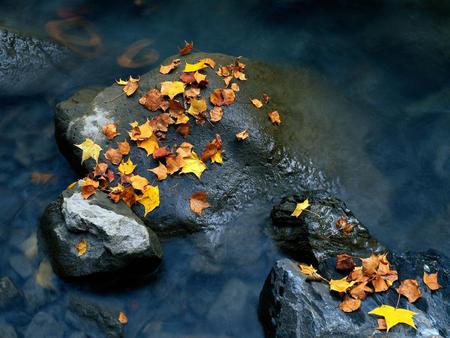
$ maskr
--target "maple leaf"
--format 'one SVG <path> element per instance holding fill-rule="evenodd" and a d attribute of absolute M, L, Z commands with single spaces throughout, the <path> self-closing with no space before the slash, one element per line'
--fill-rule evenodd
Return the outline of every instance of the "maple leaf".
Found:
<path fill-rule="evenodd" d="M 223 109 L 220 107 L 216 106 L 211 110 L 210 111 L 210 121 L 213 122 L 218 122 L 222 119 L 223 115 Z"/>
<path fill-rule="evenodd" d="M 395 308 L 391 306 L 387 305 L 382 305 L 368 312 L 368 314 L 372 314 L 384 317 L 386 324 L 387 332 L 391 328 L 400 323 L 406 324 L 416 329 L 417 329 L 414 323 L 413 316 L 418 314 L 414 312 L 409 310 L 399 308 Z"/>
<path fill-rule="evenodd" d="M 216 106 L 229 105 L 233 103 L 235 99 L 235 94 L 233 90 L 231 89 L 225 89 L 219 88 L 214 90 L 214 91 L 210 96 L 210 102 L 214 105 Z"/>
<path fill-rule="evenodd" d="M 190 124 L 188 123 L 184 123 L 186 124 L 179 124 L 176 130 L 178 133 L 184 137 L 187 137 L 185 136 L 189 135 L 190 129 Z"/>
<path fill-rule="evenodd" d="M 374 291 L 369 287 L 367 285 L 367 280 L 366 282 L 362 282 L 358 284 L 351 288 L 350 293 L 350 295 L 354 298 L 358 299 L 363 300 L 366 298 L 366 294 L 367 292 L 371 293 Z"/>
<path fill-rule="evenodd" d="M 130 157 L 127 161 L 128 162 L 123 162 L 123 159 L 118 168 L 118 169 L 120 172 L 126 175 L 128 175 L 132 173 L 136 167 L 136 165 L 134 165 L 131 159 Z"/>
<path fill-rule="evenodd" d="M 138 142 L 137 146 L 140 148 L 145 149 L 147 154 L 147 156 L 149 156 L 153 154 L 155 150 L 159 148 L 159 146 L 157 138 L 155 135 L 152 135 L 151 137 L 143 141 Z"/>
<path fill-rule="evenodd" d="M 438 275 L 437 271 L 436 273 L 426 274 L 428 273 L 424 272 L 423 277 L 423 282 L 426 284 L 429 289 L 434 291 L 437 290 L 442 287 L 438 282 Z"/>
<path fill-rule="evenodd" d="M 240 141 L 244 140 L 249 137 L 249 134 L 248 129 L 244 129 L 243 131 L 236 133 L 236 135 L 235 135 L 237 140 Z"/>
<path fill-rule="evenodd" d="M 118 165 L 122 160 L 123 156 L 120 150 L 109 147 L 109 148 L 105 153 L 105 158 L 113 163 L 113 164 Z"/>
<path fill-rule="evenodd" d="M 177 68 L 181 61 L 180 59 L 175 59 L 168 65 L 161 65 L 160 68 L 160 73 L 163 74 L 168 74 L 173 70 Z"/>
<path fill-rule="evenodd" d="M 308 199 L 307 199 L 300 203 L 297 203 L 295 208 L 291 215 L 298 218 L 304 210 L 308 208 L 310 206 L 309 201 Z"/>
<path fill-rule="evenodd" d="M 346 296 L 343 301 L 339 304 L 339 308 L 344 312 L 348 313 L 353 312 L 359 309 L 361 305 L 361 300 L 359 299 L 355 299 L 351 297 Z"/>
<path fill-rule="evenodd" d="M 345 292 L 351 287 L 355 284 L 355 281 L 348 282 L 346 277 L 343 278 L 338 280 L 331 279 L 329 282 L 329 286 L 330 290 L 336 291 L 339 292 Z"/>
<path fill-rule="evenodd" d="M 346 221 L 342 215 L 338 220 L 337 219 L 336 226 L 337 228 L 342 230 L 343 231 L 345 235 L 347 235 L 352 231 L 354 226 L 351 224 L 346 222 Z"/>
<path fill-rule="evenodd" d="M 150 111 L 155 111 L 162 107 L 161 106 L 164 100 L 163 96 L 160 91 L 156 88 L 154 88 L 149 90 L 146 94 L 139 99 L 139 103 L 149 110 Z"/>
<path fill-rule="evenodd" d="M 183 72 L 187 73 L 190 72 L 195 72 L 202 69 L 206 68 L 209 66 L 203 61 L 205 60 L 201 60 L 194 64 L 190 64 L 186 62 Z"/>
<path fill-rule="evenodd" d="M 90 138 L 86 138 L 82 143 L 77 145 L 78 144 L 74 145 L 82 150 L 82 156 L 81 163 L 90 158 L 94 159 L 97 163 L 98 162 L 98 158 L 101 150 L 102 150 L 102 148 L 92 140 Z"/>
<path fill-rule="evenodd" d="M 207 144 L 201 156 L 201 161 L 205 161 L 212 158 L 219 150 L 221 150 L 222 145 L 222 141 L 219 134 L 216 134 L 215 138 L 210 142 Z M 220 154 L 220 158 L 216 158 L 221 161 L 221 156 Z"/>
<path fill-rule="evenodd" d="M 167 178 L 167 175 L 168 171 L 166 166 L 160 162 L 159 163 L 158 167 L 151 169 L 147 170 L 154 173 L 157 177 L 159 181 L 161 181 Z"/>
<path fill-rule="evenodd" d="M 203 82 L 206 81 L 206 75 L 201 73 L 197 71 L 193 74 L 194 78 L 198 85 L 199 84 Z"/>
<path fill-rule="evenodd" d="M 82 239 L 77 243 L 73 246 L 76 248 L 77 252 L 77 257 L 83 256 L 87 251 L 88 249 L 88 243 L 86 239 Z"/>
<path fill-rule="evenodd" d="M 178 171 L 179 170 L 185 165 L 184 160 L 182 155 L 178 154 L 177 156 L 170 156 L 167 158 L 166 159 L 166 163 L 167 173 L 171 175 Z"/>
<path fill-rule="evenodd" d="M 223 164 L 222 150 L 218 150 L 211 158 L 211 162 L 214 163 Z"/>
<path fill-rule="evenodd" d="M 399 294 L 405 296 L 408 300 L 410 303 L 414 303 L 417 299 L 421 297 L 422 294 L 418 286 L 418 282 L 416 280 L 412 279 L 406 279 L 401 282 L 400 286 L 396 289 Z"/>
<path fill-rule="evenodd" d="M 128 96 L 130 96 L 134 94 L 137 90 L 139 87 L 139 78 L 136 79 L 131 76 L 130 76 L 128 81 L 126 81 L 119 79 L 120 80 L 115 82 L 119 85 L 125 86 L 123 88 L 123 92 Z"/>
<path fill-rule="evenodd" d="M 181 173 L 185 174 L 188 173 L 193 173 L 200 179 L 203 172 L 203 171 L 207 169 L 207 167 L 204 162 L 199 159 L 197 154 L 196 153 L 192 151 L 189 157 L 187 157 L 183 158 L 184 162 L 184 164 L 182 168 Z"/>
<path fill-rule="evenodd" d="M 185 41 L 185 46 L 183 48 L 179 49 L 179 54 L 183 56 L 188 54 L 192 51 L 194 44 L 193 42 L 187 43 L 189 42 Z"/>
<path fill-rule="evenodd" d="M 172 99 L 177 95 L 183 93 L 185 88 L 185 84 L 183 82 L 177 81 L 166 81 L 161 83 L 161 94 L 169 96 L 170 99 Z"/>
<path fill-rule="evenodd" d="M 323 278 L 312 265 L 301 264 L 297 265 L 299 266 L 300 272 L 301 272 L 306 275 L 308 279 L 317 281 L 324 280 L 326 281 L 327 280 Z"/>
<path fill-rule="evenodd" d="M 153 153 L 153 157 L 154 159 L 158 159 L 167 157 L 167 156 L 172 154 L 172 152 L 166 149 L 168 148 L 165 147 L 164 147 L 156 149 Z"/>
<path fill-rule="evenodd" d="M 118 149 L 122 155 L 128 155 L 131 149 L 129 144 L 126 139 L 122 142 L 118 142 Z"/>
<path fill-rule="evenodd" d="M 379 264 L 379 259 L 377 255 L 372 254 L 370 257 L 361 259 L 363 271 L 365 274 L 370 275 L 376 274 L 377 269 Z"/>
<path fill-rule="evenodd" d="M 146 122 L 140 125 L 135 121 L 131 123 L 130 124 L 132 128 L 129 132 L 130 139 L 136 141 L 140 141 L 145 140 L 149 138 L 153 135 L 153 129 L 150 124 L 148 120 Z"/>
<path fill-rule="evenodd" d="M 92 195 L 94 194 L 99 185 L 99 182 L 87 177 L 83 179 L 81 183 L 81 194 L 83 198 L 83 199 L 87 199 Z"/>
<path fill-rule="evenodd" d="M 185 124 L 189 122 L 189 117 L 183 113 L 181 113 L 181 114 L 177 116 L 177 120 L 176 120 L 175 124 Z"/>
<path fill-rule="evenodd" d="M 118 321 L 122 324 L 126 324 L 128 323 L 128 319 L 125 313 L 121 311 L 120 310 L 118 317 Z"/>
<path fill-rule="evenodd" d="M 279 111 L 273 111 L 268 113 L 268 116 L 273 125 L 277 125 L 277 126 L 281 124 L 281 118 L 278 112 Z"/>
<path fill-rule="evenodd" d="M 338 254 L 336 258 L 336 269 L 339 270 L 352 270 L 355 266 L 352 256 L 345 254 Z"/>
<path fill-rule="evenodd" d="M 154 186 L 148 185 L 144 188 L 143 194 L 137 198 L 137 202 L 138 202 L 144 206 L 144 217 L 150 212 L 154 210 L 155 208 L 159 206 L 160 202 L 159 194 L 159 190 L 158 186 Z"/>
<path fill-rule="evenodd" d="M 206 111 L 207 107 L 207 105 L 205 99 L 201 98 L 203 99 L 191 99 L 191 104 L 187 112 L 192 115 L 195 116 L 196 116 L 205 111 Z"/>
<path fill-rule="evenodd" d="M 150 183 L 148 181 L 146 178 L 139 175 L 132 175 L 130 179 L 132 185 L 134 189 L 143 191 L 145 187 L 146 186 Z"/>
<path fill-rule="evenodd" d="M 259 109 L 260 108 L 263 106 L 262 102 L 258 99 L 254 98 L 256 99 L 250 99 L 251 103 L 257 108 Z"/>
<path fill-rule="evenodd" d="M 199 215 L 201 215 L 204 209 L 207 208 L 211 207 L 207 200 L 207 193 L 205 192 L 196 192 L 191 195 L 190 200 L 190 207 L 193 212 Z"/>
<path fill-rule="evenodd" d="M 107 139 L 111 140 L 119 134 L 117 131 L 117 124 L 113 123 L 111 123 L 104 125 L 102 128 L 103 133 L 107 138 Z"/>

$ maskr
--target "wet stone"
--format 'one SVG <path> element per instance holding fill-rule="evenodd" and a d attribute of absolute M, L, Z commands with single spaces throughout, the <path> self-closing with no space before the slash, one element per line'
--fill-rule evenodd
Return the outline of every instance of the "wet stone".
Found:
<path fill-rule="evenodd" d="M 30 261 L 24 256 L 22 255 L 14 255 L 9 258 L 9 263 L 13 270 L 17 273 L 23 278 L 25 278 L 29 277 L 32 273 L 32 269 Z"/>
<path fill-rule="evenodd" d="M 23 296 L 22 293 L 8 277 L 2 277 L 0 280 L 0 310 L 8 310 L 10 307 L 20 305 L 20 301 L 21 301 Z"/>
<path fill-rule="evenodd" d="M 17 334 L 13 326 L 6 324 L 2 323 L 4 324 L 0 324 L 0 337 L 5 338 L 17 338 Z"/>
<path fill-rule="evenodd" d="M 31 322 L 26 329 L 24 337 L 27 338 L 62 338 L 64 335 L 64 328 L 62 324 L 55 320 L 55 318 L 49 314 L 45 312 L 38 312 L 33 318 Z"/>

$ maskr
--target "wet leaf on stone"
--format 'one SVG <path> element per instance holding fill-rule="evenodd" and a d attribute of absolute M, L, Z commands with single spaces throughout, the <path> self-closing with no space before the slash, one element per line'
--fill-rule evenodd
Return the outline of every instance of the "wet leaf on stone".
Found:
<path fill-rule="evenodd" d="M 438 274 L 437 272 L 428 274 L 425 272 L 424 271 L 423 277 L 423 281 L 427 286 L 429 289 L 434 291 L 437 290 L 442 287 L 438 282 Z"/>
<path fill-rule="evenodd" d="M 236 135 L 235 135 L 237 140 L 240 141 L 247 139 L 249 136 L 249 134 L 248 129 L 244 129 L 243 131 L 236 133 Z"/>
<path fill-rule="evenodd" d="M 210 207 L 210 205 L 207 199 L 207 193 L 205 192 L 196 192 L 191 195 L 190 200 L 190 207 L 193 212 L 199 215 L 201 215 L 204 209 Z"/>
<path fill-rule="evenodd" d="M 418 286 L 418 282 L 414 279 L 408 279 L 401 281 L 401 282 L 400 286 L 396 289 L 399 294 L 405 296 L 408 300 L 410 303 L 414 303 L 417 299 L 421 297 L 422 294 Z"/>
<path fill-rule="evenodd" d="M 171 99 L 172 99 L 177 95 L 183 93 L 185 89 L 185 85 L 183 82 L 177 81 L 166 81 L 161 83 L 161 94 L 167 96 Z"/>
<path fill-rule="evenodd" d="M 173 70 L 177 68 L 181 61 L 180 59 L 175 59 L 168 65 L 161 65 L 160 68 L 160 73 L 163 74 L 168 74 Z"/>
<path fill-rule="evenodd" d="M 144 217 L 150 212 L 160 205 L 159 188 L 158 186 L 147 185 L 144 189 L 143 194 L 137 198 L 137 202 L 138 202 L 144 206 Z"/>
<path fill-rule="evenodd" d="M 149 171 L 154 173 L 157 177 L 159 181 L 161 181 L 167 178 L 167 175 L 168 171 L 166 166 L 160 162 L 159 163 L 158 167 L 151 169 L 149 169 Z"/>
<path fill-rule="evenodd" d="M 193 42 L 188 43 L 190 42 L 185 41 L 185 46 L 183 48 L 179 49 L 179 54 L 183 56 L 188 54 L 192 51 L 194 44 Z"/>
<path fill-rule="evenodd" d="M 344 293 L 351 287 L 356 283 L 353 281 L 349 282 L 347 281 L 347 277 L 344 277 L 344 278 L 336 280 L 332 279 L 329 282 L 329 289 L 337 292 Z"/>
<path fill-rule="evenodd" d="M 136 79 L 131 76 L 130 76 L 128 81 L 125 81 L 121 79 L 118 80 L 120 81 L 116 81 L 117 84 L 123 86 L 123 91 L 127 96 L 131 96 L 132 95 L 136 92 L 139 87 L 139 78 Z"/>
<path fill-rule="evenodd" d="M 125 313 L 121 311 L 120 310 L 118 317 L 118 321 L 122 324 L 126 324 L 128 323 L 128 319 Z"/>
<path fill-rule="evenodd" d="M 90 158 L 94 159 L 97 163 L 98 162 L 98 158 L 101 150 L 103 149 L 91 139 L 90 138 L 86 138 L 82 143 L 77 145 L 77 143 L 75 146 L 82 150 L 82 156 L 81 163 Z"/>
<path fill-rule="evenodd" d="M 386 324 L 386 328 L 388 332 L 391 328 L 400 323 L 406 324 L 416 329 L 417 329 L 414 322 L 413 317 L 416 313 L 407 309 L 397 308 L 387 305 L 382 305 L 368 312 L 368 314 L 372 314 L 384 317 Z"/>
<path fill-rule="evenodd" d="M 273 111 L 268 113 L 268 116 L 270 120 L 273 125 L 277 125 L 277 126 L 281 124 L 281 118 L 278 112 L 279 111 Z"/>
<path fill-rule="evenodd" d="M 126 162 L 123 162 L 123 159 L 118 168 L 118 169 L 120 172 L 126 175 L 129 175 L 135 170 L 136 166 L 132 161 L 130 157 Z"/>
<path fill-rule="evenodd" d="M 345 296 L 344 300 L 339 304 L 339 308 L 344 312 L 348 313 L 353 312 L 357 310 L 361 307 L 361 300 L 359 299 L 355 299 L 351 297 L 347 296 Z"/>
<path fill-rule="evenodd" d="M 117 124 L 114 123 L 110 123 L 103 126 L 102 129 L 103 134 L 107 137 L 108 140 L 111 140 L 119 134 L 117 131 Z"/>
<path fill-rule="evenodd" d="M 82 239 L 74 245 L 77 251 L 77 257 L 81 257 L 82 256 L 87 252 L 88 248 L 88 242 L 86 239 Z"/>
<path fill-rule="evenodd" d="M 291 215 L 298 218 L 304 210 L 305 210 L 310 206 L 309 201 L 308 199 L 307 199 L 300 203 L 297 203 L 295 208 Z"/>
<path fill-rule="evenodd" d="M 260 108 L 264 105 L 262 103 L 259 99 L 253 98 L 255 99 L 250 99 L 251 103 L 257 108 L 259 109 Z"/>

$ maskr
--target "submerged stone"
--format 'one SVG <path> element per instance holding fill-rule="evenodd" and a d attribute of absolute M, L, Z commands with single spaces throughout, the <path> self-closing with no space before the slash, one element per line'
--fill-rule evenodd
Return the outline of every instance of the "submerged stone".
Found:
<path fill-rule="evenodd" d="M 64 191 L 59 198 L 48 206 L 41 220 L 41 232 L 46 244 L 54 270 L 63 276 L 72 277 L 92 276 L 127 269 L 145 274 L 155 269 L 160 263 L 162 256 L 161 246 L 156 235 L 138 219 L 128 207 L 122 202 L 115 204 L 102 191 L 97 191 L 95 195 L 88 200 L 82 198 L 78 185 L 72 189 Z M 87 251 L 81 255 L 74 245 L 83 240 L 87 240 Z"/>

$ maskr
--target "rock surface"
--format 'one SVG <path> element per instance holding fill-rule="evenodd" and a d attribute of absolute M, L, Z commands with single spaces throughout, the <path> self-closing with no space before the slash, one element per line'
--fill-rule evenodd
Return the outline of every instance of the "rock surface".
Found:
<path fill-rule="evenodd" d="M 347 207 L 344 202 L 324 191 L 307 191 L 296 195 L 283 198 L 273 209 L 271 214 L 273 226 L 271 231 L 274 238 L 282 249 L 292 257 L 306 263 L 312 263 L 316 265 L 323 262 L 327 259 L 343 252 L 359 257 L 364 257 L 373 252 L 380 252 L 386 249 L 378 241 L 373 238 L 367 230 Z M 297 218 L 291 215 L 297 203 L 303 202 L 307 198 L 311 206 Z M 348 224 L 353 226 L 352 231 L 347 234 L 336 226 L 337 221 L 342 217 Z"/>
<path fill-rule="evenodd" d="M 2 277 L 0 280 L 0 310 L 6 310 L 13 305 L 15 306 L 20 305 L 19 302 L 23 297 L 22 293 L 8 277 Z"/>
<path fill-rule="evenodd" d="M 53 73 L 52 79 L 48 77 L 49 73 L 58 71 L 58 67 L 64 60 L 68 58 L 70 53 L 63 47 L 51 41 L 33 37 L 18 33 L 14 31 L 0 26 L 0 96 L 17 95 L 31 95 L 41 92 L 57 82 Z"/>
<path fill-rule="evenodd" d="M 64 328 L 62 324 L 57 321 L 49 314 L 45 312 L 38 312 L 33 318 L 31 322 L 28 326 L 24 336 L 26 338 L 62 338 L 64 335 Z"/>
<path fill-rule="evenodd" d="M 48 206 L 41 220 L 40 230 L 42 235 L 46 240 L 46 244 L 54 269 L 63 276 L 72 277 L 90 276 L 125 269 L 134 270 L 144 273 L 151 271 L 159 265 L 162 257 L 162 253 L 159 241 L 156 235 L 140 221 L 126 205 L 122 203 L 114 204 L 104 193 L 99 191 L 88 200 L 83 199 L 79 190 L 79 185 L 71 189 L 64 191 L 59 198 Z M 75 245 L 82 240 L 88 240 L 87 252 L 79 257 Z"/>
<path fill-rule="evenodd" d="M 288 338 L 301 337 L 354 337 L 385 336 L 386 332 L 375 330 L 377 317 L 366 314 L 371 310 L 383 304 L 395 306 L 398 295 L 394 289 L 367 297 L 362 303 L 361 309 L 349 314 L 342 312 L 338 307 L 341 299 L 331 294 L 327 285 L 323 283 L 307 281 L 305 276 L 298 270 L 298 263 L 289 259 L 283 259 L 276 262 L 264 285 L 260 298 L 259 315 L 265 329 L 266 337 Z M 449 263 L 448 259 L 436 253 L 429 252 L 421 254 L 408 253 L 391 259 L 399 273 L 400 279 L 415 278 L 419 281 L 419 286 L 423 294 L 421 298 L 413 304 L 408 304 L 402 296 L 399 306 L 415 312 L 414 320 L 417 327 L 417 331 L 405 325 L 398 325 L 390 330 L 389 337 L 448 337 L 450 300 L 448 288 L 434 292 L 430 291 L 423 283 L 421 278 L 424 268 L 433 271 L 439 271 L 441 281 L 445 286 L 449 279 Z"/>

